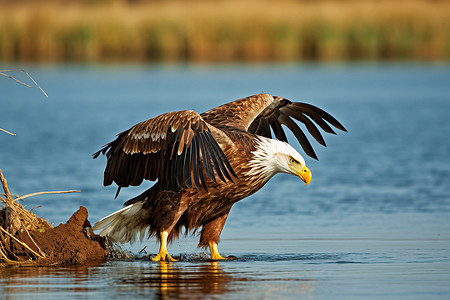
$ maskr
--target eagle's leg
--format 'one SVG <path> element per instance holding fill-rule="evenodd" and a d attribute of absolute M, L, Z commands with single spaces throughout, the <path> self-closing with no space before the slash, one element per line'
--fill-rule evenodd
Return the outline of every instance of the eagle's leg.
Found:
<path fill-rule="evenodd" d="M 221 256 L 218 251 L 217 246 L 218 244 L 216 242 L 210 241 L 209 244 L 210 251 L 211 255 L 211 259 L 215 260 L 228 259 L 226 258 Z"/>
<path fill-rule="evenodd" d="M 166 261 L 166 257 L 167 259 L 167 261 L 177 261 L 177 260 L 171 257 L 168 252 L 167 247 L 167 243 L 168 235 L 169 235 L 168 231 L 164 231 L 160 232 L 160 249 L 158 255 L 151 259 L 154 261 Z"/>
<path fill-rule="evenodd" d="M 224 259 L 228 258 L 223 257 L 219 254 L 217 246 L 219 241 L 220 235 L 228 215 L 229 209 L 225 214 L 203 225 L 199 245 L 200 247 L 204 247 L 208 246 L 210 249 L 211 259 L 215 260 Z"/>
<path fill-rule="evenodd" d="M 164 229 L 159 230 L 160 240 L 160 248 L 159 253 L 151 260 L 156 261 L 166 261 L 166 257 L 168 261 L 178 261 L 171 257 L 168 252 L 167 247 L 167 242 L 170 234 L 175 225 L 188 206 L 188 202 L 182 197 L 181 198 L 175 212 L 172 216 L 170 223 L 165 224 L 165 226 L 160 226 Z M 172 198 L 172 200 L 176 200 L 176 198 Z M 171 209 L 173 207 L 167 206 Z"/>

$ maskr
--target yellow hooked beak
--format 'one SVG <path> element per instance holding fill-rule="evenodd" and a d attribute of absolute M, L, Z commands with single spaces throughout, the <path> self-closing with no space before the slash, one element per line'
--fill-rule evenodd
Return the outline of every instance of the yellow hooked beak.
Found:
<path fill-rule="evenodd" d="M 301 179 L 303 181 L 307 184 L 304 185 L 306 186 L 310 183 L 312 176 L 312 174 L 310 170 L 305 166 L 304 166 L 301 171 L 296 171 L 296 173 Z"/>

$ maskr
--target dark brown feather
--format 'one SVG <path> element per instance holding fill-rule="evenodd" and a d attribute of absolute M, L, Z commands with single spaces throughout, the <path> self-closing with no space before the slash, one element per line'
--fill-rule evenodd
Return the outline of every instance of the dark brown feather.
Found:
<path fill-rule="evenodd" d="M 191 165 L 192 161 L 192 157 L 191 150 L 192 152 L 192 147 L 188 147 L 184 153 L 185 155 L 183 165 L 183 179 L 184 185 L 190 188 L 192 188 L 191 173 L 191 169 L 192 169 Z"/>
<path fill-rule="evenodd" d="M 272 115 L 269 120 L 269 123 L 277 139 L 286 142 L 288 142 L 287 138 L 283 129 L 277 117 L 274 116 L 276 115 Z"/>
<path fill-rule="evenodd" d="M 193 161 L 193 166 L 192 164 L 194 182 L 197 189 L 200 189 L 199 176 L 198 172 L 199 158 L 199 154 L 198 156 L 199 151 L 198 147 L 197 140 L 194 138 L 192 142 Z"/>
<path fill-rule="evenodd" d="M 282 112 L 289 116 L 290 116 L 303 123 L 306 127 L 309 132 L 321 145 L 326 146 L 326 144 L 320 132 L 311 120 L 309 119 L 303 114 L 291 108 L 291 106 L 286 106 L 281 109 Z"/>
<path fill-rule="evenodd" d="M 151 180 L 159 180 L 161 188 L 174 191 L 178 191 L 184 187 L 190 187 L 194 184 L 199 189 L 207 189 L 204 173 L 216 183 L 213 168 L 220 171 L 217 175 L 223 180 L 232 180 L 230 176 L 236 176 L 221 148 L 212 136 L 208 125 L 199 114 L 193 111 L 182 111 L 164 114 L 140 123 L 119 134 L 115 140 L 106 145 L 92 156 L 96 158 L 101 154 L 107 154 L 107 164 L 104 176 L 104 185 L 110 185 L 113 181 L 120 187 L 135 186 L 140 185 L 144 179 Z"/>
<path fill-rule="evenodd" d="M 287 99 L 267 94 L 260 94 L 234 101 L 203 113 L 201 115 L 205 121 L 214 126 L 225 131 L 232 129 L 244 130 L 248 132 L 270 138 L 272 137 L 270 128 L 272 128 L 274 134 L 277 139 L 287 142 L 287 138 L 285 133 L 281 124 L 285 125 L 292 131 L 299 141 L 306 154 L 312 157 L 317 158 L 311 145 L 302 130 L 290 117 L 292 117 L 304 124 L 307 130 L 316 141 L 326 147 L 325 141 L 315 124 L 327 133 L 336 134 L 330 124 L 336 128 L 341 130 L 346 131 L 343 125 L 338 122 L 334 117 L 321 109 L 309 104 L 292 102 Z"/>
<path fill-rule="evenodd" d="M 203 133 L 198 134 L 198 136 L 200 140 L 200 143 L 202 155 L 203 156 L 202 158 L 203 160 L 206 173 L 210 179 L 211 178 L 216 184 L 218 182 L 215 180 L 214 171 L 212 165 L 211 157 L 209 153 L 210 153 L 210 150 L 208 150 L 208 143 L 205 141 Z"/>
<path fill-rule="evenodd" d="M 287 116 L 283 114 L 281 114 L 279 119 L 281 123 L 285 125 L 293 132 L 306 154 L 315 159 L 317 159 L 317 156 L 307 138 L 303 132 L 294 121 L 293 121 Z"/>
<path fill-rule="evenodd" d="M 292 103 L 292 107 L 295 107 L 296 110 L 303 111 L 315 121 L 319 118 L 323 119 L 328 122 L 335 127 L 345 132 L 347 132 L 347 131 L 343 125 L 339 122 L 332 116 L 323 110 L 317 107 L 310 104 L 304 103 Z"/>
<path fill-rule="evenodd" d="M 235 173 L 223 151 L 212 151 L 211 153 L 215 155 L 216 156 L 216 160 L 223 174 L 226 178 L 232 182 L 233 182 L 231 175 L 237 178 L 239 176 Z M 219 146 L 212 136 L 213 135 L 206 135 L 207 140 L 209 140 L 209 144 L 213 147 L 219 147 Z"/>
<path fill-rule="evenodd" d="M 236 129 L 247 130 L 252 121 L 260 114 L 262 110 L 273 102 L 273 97 L 268 94 L 260 94 L 240 99 L 223 105 L 201 114 L 202 118 L 209 124 L 217 128 L 230 127 Z"/>

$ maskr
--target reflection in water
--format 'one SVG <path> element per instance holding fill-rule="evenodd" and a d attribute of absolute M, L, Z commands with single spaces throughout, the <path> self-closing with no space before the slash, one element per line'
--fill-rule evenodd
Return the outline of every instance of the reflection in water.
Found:
<path fill-rule="evenodd" d="M 7 295 L 7 299 L 19 299 L 32 297 L 45 298 L 51 296 L 61 298 L 108 298 L 113 297 L 170 299 L 175 298 L 210 298 L 216 296 L 239 298 L 249 294 L 258 294 L 264 298 L 276 298 L 280 291 L 291 295 L 298 294 L 308 297 L 313 295 L 314 287 L 313 280 L 289 277 L 284 277 L 282 272 L 252 266 L 252 262 L 248 261 L 241 263 L 193 261 L 172 263 L 163 262 L 157 263 L 140 260 L 130 261 L 109 261 L 100 265 L 57 267 L 17 267 L 0 269 L 0 295 Z"/>
<path fill-rule="evenodd" d="M 33 296 L 42 294 L 58 292 L 64 294 L 68 292 L 82 295 L 87 294 L 90 288 L 86 283 L 93 273 L 97 273 L 101 263 L 96 264 L 60 267 L 12 267 L 0 268 L 0 290 L 3 295 L 9 295 L 8 299 L 20 298 L 28 295 Z"/>
<path fill-rule="evenodd" d="M 115 284 L 120 292 L 128 292 L 132 289 L 139 293 L 149 289 L 154 290 L 159 299 L 191 297 L 197 297 L 209 295 L 220 295 L 237 289 L 237 285 L 229 283 L 235 282 L 248 281 L 246 278 L 234 276 L 222 270 L 218 262 L 205 262 L 187 265 L 182 263 L 173 263 L 161 262 L 157 264 L 152 263 L 133 270 L 131 274 L 126 275 L 125 272 L 121 272 L 121 276 L 115 279 Z"/>
<path fill-rule="evenodd" d="M 244 278 L 235 276 L 223 271 L 217 262 L 177 263 L 157 263 L 133 260 L 135 261 L 111 261 L 101 265 L 57 267 L 15 267 L 0 269 L 0 290 L 3 295 L 9 295 L 11 299 L 27 296 L 41 296 L 57 294 L 63 296 L 94 296 L 120 295 L 137 297 L 146 295 L 162 299 L 177 297 L 203 297 L 209 295 L 220 295 L 236 289 L 235 285 L 230 289 L 230 282 L 248 281 Z"/>

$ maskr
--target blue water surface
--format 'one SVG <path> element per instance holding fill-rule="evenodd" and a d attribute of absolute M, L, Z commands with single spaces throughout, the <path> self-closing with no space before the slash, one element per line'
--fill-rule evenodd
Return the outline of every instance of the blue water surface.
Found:
<path fill-rule="evenodd" d="M 126 296 L 136 298 L 297 298 L 319 298 L 448 299 L 450 276 L 450 65 L 443 63 L 395 63 L 373 64 L 348 64 L 198 65 L 46 65 L 26 66 L 27 70 L 48 94 L 47 100 L 37 88 L 30 89 L 0 76 L 0 128 L 16 133 L 15 137 L 0 132 L 0 166 L 12 193 L 23 195 L 41 191 L 78 190 L 82 193 L 29 197 L 23 204 L 44 218 L 56 224 L 65 222 L 80 205 L 87 207 L 91 223 L 122 207 L 122 203 L 149 187 L 151 182 L 138 187 L 123 189 L 118 199 L 114 200 L 115 187 L 102 187 L 105 158 L 92 159 L 91 155 L 122 131 L 139 122 L 168 111 L 191 109 L 202 112 L 232 100 L 263 92 L 317 105 L 335 116 L 349 131 L 325 136 L 327 148 L 312 142 L 320 161 L 305 157 L 314 178 L 307 188 L 296 177 L 278 174 L 260 192 L 234 205 L 223 232 L 220 247 L 222 254 L 236 256 L 239 260 L 213 263 L 196 258 L 203 255 L 196 247 L 197 237 L 182 239 L 171 246 L 169 252 L 188 258 L 178 263 L 160 264 L 144 261 L 110 261 L 103 265 L 56 268 L 18 268 L 0 272 L 0 293 L 13 299 L 23 297 L 118 298 Z M 132 252 L 144 247 L 152 253 L 158 252 L 155 240 L 149 240 L 140 245 L 129 246 Z M 31 83 L 23 73 L 10 73 L 19 79 Z M 300 145 L 289 135 L 290 143 L 300 151 Z"/>

